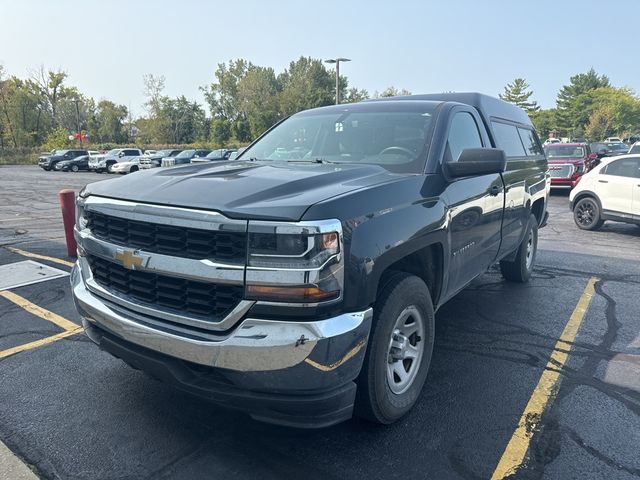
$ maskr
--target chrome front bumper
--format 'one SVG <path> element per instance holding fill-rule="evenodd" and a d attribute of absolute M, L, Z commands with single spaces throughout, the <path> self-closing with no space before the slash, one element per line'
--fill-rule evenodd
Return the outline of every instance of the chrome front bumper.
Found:
<path fill-rule="evenodd" d="M 371 324 L 372 309 L 339 315 L 331 318 L 315 321 L 268 320 L 246 317 L 229 334 L 220 337 L 220 341 L 205 341 L 177 335 L 152 327 L 137 320 L 135 312 L 128 316 L 127 311 L 88 290 L 82 270 L 77 263 L 70 277 L 74 301 L 90 338 L 99 345 L 99 335 L 92 335 L 92 328 L 96 327 L 128 342 L 171 357 L 206 366 L 229 370 L 230 374 L 236 373 L 246 388 L 265 387 L 299 390 L 323 388 L 343 384 L 356 378 L 361 368 Z"/>

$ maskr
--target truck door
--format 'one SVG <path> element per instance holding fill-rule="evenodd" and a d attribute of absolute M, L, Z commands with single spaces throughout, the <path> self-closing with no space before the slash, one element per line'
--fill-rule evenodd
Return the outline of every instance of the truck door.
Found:
<path fill-rule="evenodd" d="M 446 187 L 443 197 L 449 207 L 450 264 L 447 296 L 453 295 L 475 277 L 487 270 L 497 257 L 501 239 L 501 227 L 504 204 L 504 192 L 501 174 L 491 174 L 455 179 Z M 490 146 L 487 134 L 477 114 L 473 111 L 458 107 L 451 115 L 444 162 L 456 161 L 464 149 L 486 147 Z"/>

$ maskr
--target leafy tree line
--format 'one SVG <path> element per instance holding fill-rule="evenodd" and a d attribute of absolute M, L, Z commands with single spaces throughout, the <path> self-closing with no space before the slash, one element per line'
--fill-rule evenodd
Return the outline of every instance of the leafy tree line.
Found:
<path fill-rule="evenodd" d="M 82 131 L 93 145 L 106 144 L 144 144 L 167 145 L 204 144 L 221 146 L 230 142 L 247 143 L 283 118 L 301 110 L 335 103 L 335 71 L 326 68 L 322 60 L 301 56 L 279 74 L 271 68 L 255 65 L 242 58 L 218 64 L 212 84 L 200 87 L 211 115 L 207 115 L 204 106 L 183 96 L 172 98 L 164 93 L 165 77 L 150 74 L 143 77 L 146 115 L 133 120 L 127 107 L 105 99 L 97 101 L 81 93 L 76 87 L 69 85 L 67 72 L 59 70 L 47 70 L 43 67 L 30 73 L 27 79 L 9 76 L 0 64 L 0 149 L 27 147 L 60 148 L 76 143 L 68 137 Z M 366 90 L 350 87 L 347 77 L 340 75 L 340 95 L 345 103 L 360 101 L 370 96 Z M 411 94 L 407 91 L 390 87 L 381 92 L 374 92 L 373 97 Z"/>
<path fill-rule="evenodd" d="M 572 76 L 567 84 L 561 87 L 557 95 L 556 108 L 542 109 L 531 99 L 533 92 L 524 78 L 517 78 L 511 83 L 507 84 L 499 98 L 514 103 L 527 111 L 541 137 L 546 138 L 551 131 L 557 131 L 561 137 L 582 138 L 593 140 L 601 140 L 610 136 L 617 136 L 624 138 L 640 132 L 640 100 L 633 91 L 625 87 L 613 87 L 607 75 L 600 75 L 592 67 L 589 71 Z"/>

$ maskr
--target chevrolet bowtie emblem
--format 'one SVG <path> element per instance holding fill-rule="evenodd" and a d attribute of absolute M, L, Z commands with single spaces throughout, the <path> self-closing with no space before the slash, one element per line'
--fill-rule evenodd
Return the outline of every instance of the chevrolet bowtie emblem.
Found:
<path fill-rule="evenodd" d="M 125 268 L 133 270 L 143 265 L 144 261 L 143 257 L 138 255 L 134 252 L 127 250 L 118 250 L 116 253 L 115 258 L 120 261 Z"/>

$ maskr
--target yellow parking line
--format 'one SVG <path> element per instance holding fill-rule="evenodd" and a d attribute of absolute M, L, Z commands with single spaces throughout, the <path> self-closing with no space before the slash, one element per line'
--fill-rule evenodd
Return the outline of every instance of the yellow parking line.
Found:
<path fill-rule="evenodd" d="M 560 371 L 566 362 L 573 343 L 595 291 L 595 283 L 599 280 L 593 276 L 588 282 L 565 328 L 555 346 L 550 358 L 530 399 L 521 416 L 518 424 L 492 476 L 492 480 L 504 479 L 516 473 L 522 464 L 526 457 L 532 437 L 544 411 L 554 400 L 561 379 Z"/>
<path fill-rule="evenodd" d="M 58 334 L 25 344 L 14 347 L 6 350 L 0 351 L 0 358 L 7 357 L 11 355 L 52 343 L 56 341 L 76 334 L 82 332 L 83 328 L 77 326 L 72 330 L 67 330 Z"/>
<path fill-rule="evenodd" d="M 51 322 L 65 330 L 69 331 L 77 329 L 78 325 L 54 313 L 36 305 L 24 298 L 10 291 L 0 291 L 0 296 L 19 306 L 28 312 L 50 322 Z"/>
<path fill-rule="evenodd" d="M 69 267 L 73 267 L 75 263 L 54 257 L 47 256 L 34 253 L 19 249 L 19 248 L 9 246 L 5 246 L 6 249 L 12 252 L 26 257 L 39 259 L 48 261 L 64 265 Z"/>

